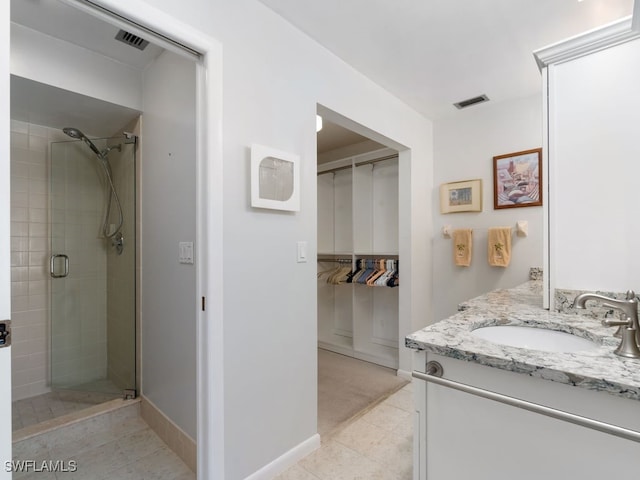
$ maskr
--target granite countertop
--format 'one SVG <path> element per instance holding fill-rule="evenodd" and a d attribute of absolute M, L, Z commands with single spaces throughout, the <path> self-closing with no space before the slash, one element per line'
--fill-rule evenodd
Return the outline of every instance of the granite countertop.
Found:
<path fill-rule="evenodd" d="M 514 288 L 496 290 L 470 300 L 461 305 L 461 312 L 407 336 L 404 344 L 411 349 L 424 350 L 445 356 L 571 385 L 593 390 L 605 391 L 622 397 L 640 400 L 640 359 L 627 359 L 612 353 L 620 341 L 612 335 L 615 329 L 602 326 L 598 320 L 584 315 L 573 315 L 542 309 L 542 281 L 533 280 Z M 587 338 L 601 344 L 599 348 L 583 352 L 561 353 L 513 347 L 497 344 L 475 337 L 470 333 L 474 329 L 491 325 L 516 325 L 537 326 L 563 331 Z"/>

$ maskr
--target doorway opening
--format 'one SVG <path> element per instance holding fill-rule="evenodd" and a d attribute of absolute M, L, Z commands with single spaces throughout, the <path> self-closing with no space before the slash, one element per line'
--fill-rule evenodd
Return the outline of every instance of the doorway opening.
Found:
<path fill-rule="evenodd" d="M 197 375 L 207 371 L 198 355 L 207 339 L 198 322 L 203 315 L 195 307 L 194 297 L 205 291 L 205 273 L 198 270 L 206 233 L 201 204 L 208 200 L 201 187 L 209 173 L 203 166 L 205 155 L 212 155 L 203 132 L 213 103 L 195 108 L 208 87 L 201 81 L 206 69 L 191 53 L 180 55 L 176 47 L 151 41 L 144 53 L 131 53 L 128 46 L 116 45 L 115 35 L 127 15 L 118 15 L 118 22 L 105 21 L 104 9 L 101 15 L 88 14 L 84 3 L 50 1 L 40 2 L 12 2 L 12 12 L 12 54 L 20 57 L 12 71 L 12 182 L 12 247 L 13 365 L 13 396 L 16 401 L 32 399 L 31 411 L 14 425 L 28 429 L 51 419 L 41 415 L 48 408 L 35 398 L 40 395 L 70 391 L 81 392 L 80 408 L 104 399 L 105 386 L 117 385 L 118 396 L 142 393 L 135 409 L 149 412 L 179 437 L 172 445 L 181 445 L 181 458 L 196 470 L 196 436 L 208 441 L 209 424 L 205 421 L 201 432 L 195 412 L 205 407 L 198 400 Z M 169 344 L 148 341 L 142 357 L 139 345 L 158 331 L 166 332 L 169 319 L 139 315 L 164 300 L 191 308 L 179 311 L 185 322 Z M 182 290 L 176 291 L 161 282 L 168 274 L 154 272 L 155 266 L 175 265 L 178 239 L 190 243 L 197 259 L 180 266 Z M 171 387 L 177 389 L 183 402 L 166 401 L 165 374 L 172 365 L 185 371 Z M 179 196 L 175 211 L 162 208 L 162 200 L 178 190 L 192 194 Z M 68 127 L 79 133 L 72 143 L 62 130 Z M 186 221 L 177 229 L 173 220 L 176 214 Z M 38 62 L 40 54 L 60 61 Z M 112 38 L 106 41 L 99 36 L 107 30 Z M 98 287 L 87 292 L 81 289 L 91 283 Z M 90 280 L 79 275 L 89 272 L 97 275 Z M 68 412 L 58 402 L 56 414 Z M 26 69 L 20 65 L 37 65 L 42 68 Z M 168 95 L 163 87 L 181 94 Z M 168 159 L 157 154 L 169 151 Z M 126 269 L 117 262 L 126 260 Z M 120 166 L 127 163 L 127 174 Z"/>
<path fill-rule="evenodd" d="M 398 374 L 401 330 L 399 285 L 400 281 L 399 202 L 400 174 L 399 151 L 367 136 L 363 127 L 359 133 L 349 128 L 350 122 L 334 112 L 319 107 L 323 128 L 317 132 L 318 217 L 318 430 L 321 436 L 331 435 L 347 423 L 406 385 L 409 381 Z"/>
<path fill-rule="evenodd" d="M 19 226 L 12 250 L 17 281 L 13 283 L 14 318 L 19 326 L 29 326 L 29 330 L 20 327 L 15 336 L 12 427 L 15 431 L 118 398 L 134 398 L 137 390 L 136 373 L 136 196 L 136 137 L 119 137 L 88 140 L 99 153 L 95 155 L 82 140 L 62 141 L 62 132 L 56 128 L 14 118 L 12 122 L 12 221 Z M 19 143 L 24 134 L 34 144 L 40 139 L 48 144 L 46 149 L 22 148 Z M 27 199 L 20 195 L 20 190 L 27 190 Z M 28 260 L 27 273 L 21 271 Z M 13 95 L 19 106 L 19 95 Z"/>

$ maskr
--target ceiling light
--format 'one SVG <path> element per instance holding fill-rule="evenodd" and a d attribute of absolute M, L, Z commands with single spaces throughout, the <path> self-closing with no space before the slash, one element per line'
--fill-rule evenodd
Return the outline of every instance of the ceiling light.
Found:
<path fill-rule="evenodd" d="M 319 132 L 323 127 L 323 120 L 321 116 L 320 115 L 316 115 L 316 132 Z"/>

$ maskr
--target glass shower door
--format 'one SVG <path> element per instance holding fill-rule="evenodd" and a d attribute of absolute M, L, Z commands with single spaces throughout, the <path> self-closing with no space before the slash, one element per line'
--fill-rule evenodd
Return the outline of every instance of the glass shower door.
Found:
<path fill-rule="evenodd" d="M 135 143 L 124 143 L 124 138 L 92 140 L 99 150 L 108 153 L 103 156 L 108 166 L 82 141 L 59 142 L 51 144 L 50 207 L 50 224 L 51 254 L 49 267 L 51 276 L 51 388 L 89 391 L 120 396 L 124 390 L 136 388 L 135 255 Z M 108 211 L 110 183 L 105 172 L 107 166 L 122 209 L 123 224 L 121 228 L 123 248 L 120 253 L 113 240 L 104 236 L 103 225 Z M 119 223 L 118 210 L 112 197 L 107 221 L 107 235 L 113 233 Z"/>

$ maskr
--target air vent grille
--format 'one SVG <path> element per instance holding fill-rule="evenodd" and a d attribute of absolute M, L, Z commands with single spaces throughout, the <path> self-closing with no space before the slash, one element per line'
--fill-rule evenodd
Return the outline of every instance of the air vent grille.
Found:
<path fill-rule="evenodd" d="M 149 42 L 138 36 L 124 30 L 119 30 L 115 38 L 120 41 L 124 43 L 140 50 L 144 50 L 147 46 Z"/>
<path fill-rule="evenodd" d="M 455 107 L 459 109 L 465 108 L 474 105 L 488 101 L 490 99 L 485 95 L 484 94 L 479 96 L 465 100 L 455 103 L 454 104 Z"/>

